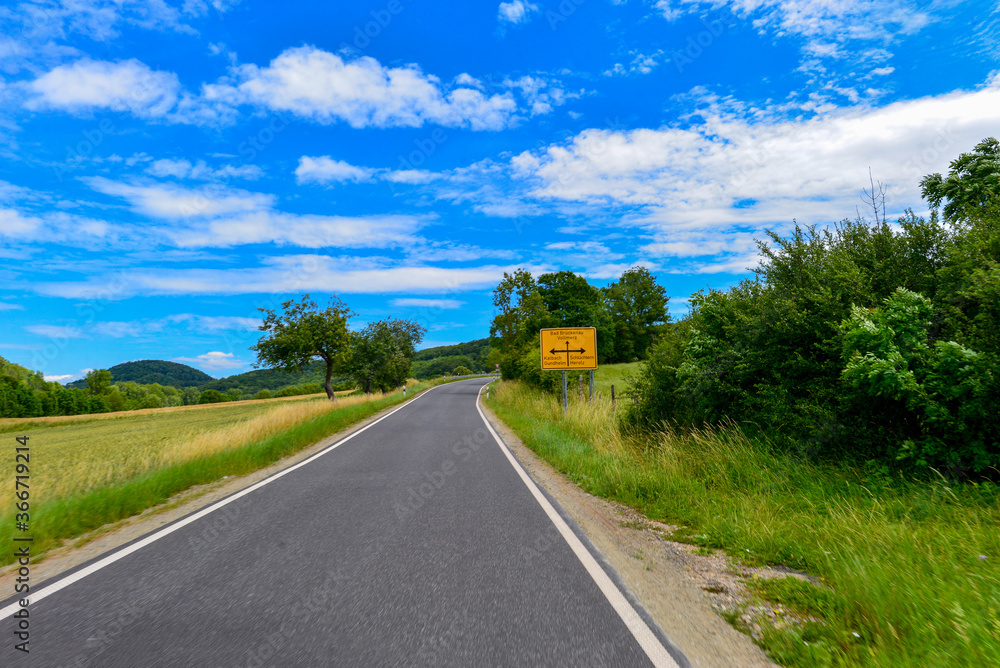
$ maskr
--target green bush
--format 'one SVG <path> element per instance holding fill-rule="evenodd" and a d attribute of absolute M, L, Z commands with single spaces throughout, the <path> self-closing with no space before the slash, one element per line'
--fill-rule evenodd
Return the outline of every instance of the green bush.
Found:
<path fill-rule="evenodd" d="M 904 440 L 899 444 L 898 459 L 911 460 L 918 466 L 935 466 L 958 472 L 966 468 L 981 472 L 997 461 L 1000 454 L 1000 435 L 995 414 L 996 379 L 992 370 L 996 365 L 989 357 L 951 341 L 930 341 L 929 331 L 933 323 L 933 305 L 926 297 L 901 288 L 885 300 L 883 307 L 871 309 L 854 308 L 850 318 L 841 324 L 844 336 L 843 355 L 847 364 L 840 375 L 846 383 L 872 400 L 894 403 L 894 414 L 903 414 Z"/>
<path fill-rule="evenodd" d="M 216 390 L 210 389 L 204 391 L 200 394 L 198 403 L 203 404 L 218 403 L 228 401 L 230 400 L 228 396 Z"/>
<path fill-rule="evenodd" d="M 887 222 L 844 221 L 828 229 L 796 226 L 787 238 L 768 231 L 768 240 L 759 243 L 761 260 L 754 277 L 726 291 L 704 290 L 691 297 L 692 315 L 662 332 L 634 382 L 635 403 L 625 410 L 625 421 L 651 429 L 666 420 L 682 428 L 733 422 L 783 448 L 810 459 L 852 462 L 877 469 L 934 467 L 958 477 L 1000 474 L 1000 420 L 995 409 L 1000 403 L 1000 201 L 997 195 L 962 206 L 962 217 L 942 224 L 935 211 L 928 220 L 909 213 L 890 226 Z M 972 185 L 953 192 L 981 192 Z"/>
<path fill-rule="evenodd" d="M 552 392 L 561 392 L 561 373 L 557 371 L 542 371 L 541 366 L 541 358 L 540 345 L 536 345 L 524 351 L 517 360 L 516 367 L 519 379 L 541 389 Z"/>

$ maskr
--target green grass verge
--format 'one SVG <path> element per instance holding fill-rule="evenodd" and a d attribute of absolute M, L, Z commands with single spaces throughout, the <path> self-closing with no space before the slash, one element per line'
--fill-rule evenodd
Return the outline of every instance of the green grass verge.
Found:
<path fill-rule="evenodd" d="M 621 397 L 632 387 L 630 377 L 637 375 L 641 362 L 609 364 L 599 366 L 595 371 L 595 391 L 600 395 L 610 397 L 611 385 L 615 386 L 616 396 Z"/>
<path fill-rule="evenodd" d="M 733 429 L 689 434 L 659 434 L 625 439 L 620 447 L 609 447 L 607 437 L 591 437 L 580 406 L 563 420 L 557 399 L 514 383 L 502 383 L 491 394 L 489 406 L 534 451 L 590 493 L 626 503 L 654 519 L 682 526 L 678 538 L 707 548 L 720 549 L 751 565 L 785 565 L 817 575 L 823 586 L 783 581 L 757 585 L 757 595 L 813 615 L 820 621 L 787 630 L 768 630 L 759 641 L 773 659 L 787 666 L 1000 666 L 1000 489 L 989 481 L 962 485 L 885 478 L 844 467 L 820 467 L 777 452 Z"/>
<path fill-rule="evenodd" d="M 41 555 L 66 540 L 74 538 L 105 525 L 136 515 L 194 486 L 214 482 L 225 476 L 240 476 L 256 471 L 369 417 L 384 409 L 411 399 L 433 385 L 422 383 L 410 388 L 406 396 L 398 392 L 369 402 L 338 409 L 265 440 L 152 471 L 77 495 L 46 501 L 31 502 L 29 535 L 33 538 L 32 555 Z M 0 544 L 11 545 L 16 531 L 12 521 L 0 525 Z M 15 561 L 10 551 L 0 555 L 0 566 Z"/>

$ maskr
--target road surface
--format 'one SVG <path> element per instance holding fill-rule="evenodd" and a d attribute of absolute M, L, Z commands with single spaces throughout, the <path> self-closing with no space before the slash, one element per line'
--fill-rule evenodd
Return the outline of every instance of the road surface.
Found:
<path fill-rule="evenodd" d="M 494 435 L 475 403 L 486 378 L 438 386 L 314 457 L 31 591 L 29 655 L 14 649 L 16 598 L 1 602 L 3 626 L 2 666 L 489 666 L 683 666 L 688 663 L 622 594 L 608 568 L 519 467 Z"/>

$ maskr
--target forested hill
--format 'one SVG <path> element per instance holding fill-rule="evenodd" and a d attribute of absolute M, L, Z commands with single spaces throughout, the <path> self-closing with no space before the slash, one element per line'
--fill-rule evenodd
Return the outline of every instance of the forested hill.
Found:
<path fill-rule="evenodd" d="M 195 368 L 179 363 L 160 360 L 143 360 L 119 364 L 109 369 L 115 382 L 133 382 L 141 384 L 151 384 L 156 383 L 180 388 L 201 385 L 214 380 L 211 376 Z M 82 379 L 66 385 L 67 387 L 86 388 L 87 384 L 86 379 Z"/>
<path fill-rule="evenodd" d="M 214 380 L 201 386 L 200 390 L 214 389 L 225 393 L 235 388 L 242 388 L 246 394 L 254 394 L 261 390 L 277 391 L 290 386 L 310 384 L 322 384 L 325 379 L 325 367 L 322 362 L 316 361 L 306 366 L 302 373 L 291 373 L 273 369 L 261 369 Z M 343 382 L 344 378 L 335 375 L 334 383 Z"/>
<path fill-rule="evenodd" d="M 0 374 L 7 375 L 22 381 L 26 380 L 34 373 L 30 370 L 17 364 L 10 362 L 1 356 L 0 357 Z"/>
<path fill-rule="evenodd" d="M 484 338 L 449 346 L 440 346 L 426 349 L 419 351 L 414 355 L 411 373 L 416 379 L 424 379 L 450 373 L 459 366 L 463 366 L 475 372 L 482 372 L 487 370 L 487 358 L 490 349 L 489 338 Z"/>

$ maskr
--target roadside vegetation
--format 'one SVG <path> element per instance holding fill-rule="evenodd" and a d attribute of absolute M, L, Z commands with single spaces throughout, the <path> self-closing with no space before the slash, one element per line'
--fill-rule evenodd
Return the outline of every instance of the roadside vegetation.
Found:
<path fill-rule="evenodd" d="M 1000 654 L 1000 175 L 1000 142 L 989 137 L 951 163 L 948 175 L 930 174 L 919 184 L 932 212 L 928 219 L 910 212 L 891 223 L 885 217 L 885 187 L 874 182 L 864 194 L 875 220 L 845 220 L 828 228 L 796 226 L 788 237 L 767 231 L 755 276 L 726 291 L 706 290 L 691 296 L 691 314 L 675 323 L 664 314 L 665 296 L 636 269 L 606 289 L 586 288 L 582 276 L 507 274 L 493 293 L 498 312 L 493 329 L 505 381 L 489 399 L 496 411 L 535 451 L 592 493 L 625 502 L 657 520 L 681 526 L 678 538 L 755 564 L 782 565 L 816 576 L 818 584 L 788 580 L 749 584 L 763 598 L 798 610 L 816 621 L 768 631 L 756 638 L 779 664 L 801 666 L 997 665 Z M 535 337 L 540 326 L 583 326 L 597 323 L 600 364 L 620 359 L 619 340 L 628 337 L 639 362 L 627 377 L 635 382 L 614 408 L 602 401 L 591 406 L 576 400 L 563 418 L 558 396 L 559 372 L 541 372 Z M 630 313 L 631 326 L 614 328 L 614 342 L 602 344 L 600 323 Z"/>
<path fill-rule="evenodd" d="M 764 600 L 780 603 L 813 617 L 816 621 L 780 630 L 769 629 L 757 640 L 776 662 L 789 666 L 860 666 L 995 665 L 1000 652 L 1000 491 L 991 481 L 956 484 L 942 478 L 923 480 L 899 474 L 888 476 L 858 468 L 810 462 L 730 425 L 690 430 L 631 431 L 621 426 L 622 404 L 616 413 L 605 398 L 592 404 L 574 399 L 565 418 L 558 397 L 513 380 L 496 384 L 487 405 L 536 453 L 590 493 L 633 506 L 653 519 L 681 527 L 673 539 L 724 551 L 750 565 L 784 565 L 816 576 L 818 585 L 791 578 L 752 585 Z"/>
<path fill-rule="evenodd" d="M 0 420 L 0 433 L 30 437 L 32 508 L 30 524 L 34 541 L 33 552 L 40 554 L 66 540 L 136 514 L 194 486 L 213 482 L 225 476 L 238 476 L 263 468 L 387 407 L 397 404 L 431 386 L 410 380 L 408 394 L 396 391 L 382 395 L 352 395 L 331 403 L 325 396 L 148 410 L 142 412 L 71 417 Z M 0 541 L 11 541 L 14 531 L 13 488 L 5 493 L 0 521 Z M 0 563 L 10 563 L 11 555 L 4 555 Z"/>

